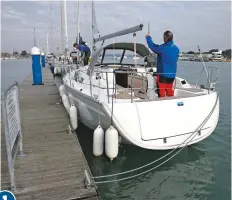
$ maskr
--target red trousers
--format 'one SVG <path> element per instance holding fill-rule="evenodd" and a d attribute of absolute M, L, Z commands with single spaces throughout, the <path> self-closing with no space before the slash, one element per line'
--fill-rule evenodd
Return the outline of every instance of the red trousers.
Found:
<path fill-rule="evenodd" d="M 158 74 L 156 77 L 156 79 L 158 92 L 158 96 L 161 97 L 170 96 L 174 96 L 173 83 L 174 82 L 170 83 L 161 83 L 159 79 L 160 78 Z"/>

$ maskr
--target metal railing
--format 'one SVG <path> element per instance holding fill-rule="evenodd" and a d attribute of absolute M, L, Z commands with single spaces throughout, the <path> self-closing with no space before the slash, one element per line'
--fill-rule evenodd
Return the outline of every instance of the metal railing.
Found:
<path fill-rule="evenodd" d="M 216 73 L 218 72 L 218 68 L 214 67 L 210 67 L 207 69 L 203 67 L 205 66 L 203 66 L 200 74 L 196 82 L 195 87 L 199 87 L 199 83 L 203 73 L 204 69 L 208 70 L 207 71 L 206 75 L 207 77 L 207 82 L 206 86 L 203 87 L 208 90 L 208 92 L 211 90 L 215 89 L 215 85 L 219 77 L 218 74 L 215 78 L 214 80 L 213 77 L 213 72 L 217 72 Z"/>
<path fill-rule="evenodd" d="M 113 74 L 113 79 L 115 79 L 115 74 L 127 74 L 131 76 L 127 78 L 130 78 L 130 87 L 128 88 L 121 88 L 117 90 L 129 91 L 127 92 L 129 93 L 130 91 L 130 98 L 132 103 L 133 101 L 133 93 L 136 91 L 143 90 L 147 91 L 146 90 L 144 83 L 147 79 L 147 78 L 142 72 L 132 71 L 125 71 L 118 69 L 116 72 L 115 70 L 110 72 L 108 71 L 101 70 L 97 69 L 94 69 L 92 75 L 93 76 L 99 77 L 100 79 L 99 74 L 102 74 L 101 78 L 105 77 L 102 75 L 105 74 L 106 80 L 106 87 L 104 87 L 94 84 L 92 84 L 92 78 L 90 78 L 90 84 L 87 84 L 82 82 L 82 84 L 89 85 L 90 87 L 90 93 L 92 98 L 92 87 L 96 87 L 102 89 L 106 89 L 107 91 L 108 103 L 110 103 L 110 98 L 109 100 L 110 94 L 109 90 L 113 90 L 116 94 L 116 85 L 117 85 L 116 81 L 113 81 L 113 87 L 109 87 L 109 79 L 108 74 Z M 141 77 L 142 85 L 143 86 L 136 88 L 137 87 L 133 87 L 133 79 L 137 78 L 135 77 Z M 87 72 L 87 69 L 78 69 L 77 73 L 80 72 Z M 79 82 L 78 75 L 75 75 L 74 79 L 77 83 L 78 80 Z M 115 94 L 114 94 L 112 94 L 112 98 L 113 98 Z M 129 67 L 128 69 L 130 69 Z M 71 80 L 71 77 L 70 78 Z"/>
<path fill-rule="evenodd" d="M 23 147 L 22 142 L 23 138 L 21 128 L 19 104 L 18 86 L 17 82 L 12 85 L 2 94 L 1 95 L 1 104 L 3 120 L 4 129 L 6 146 L 7 154 L 7 159 L 10 178 L 11 186 L 11 190 L 14 191 L 16 190 L 14 163 L 15 157 L 16 157 L 18 148 L 19 148 L 20 154 L 22 157 L 23 155 Z"/>
<path fill-rule="evenodd" d="M 109 83 L 108 74 L 113 74 L 113 79 L 115 79 L 115 74 L 129 74 L 131 79 L 130 82 L 131 83 L 129 88 L 121 88 L 117 90 L 129 91 L 127 92 L 129 93 L 130 91 L 130 95 L 131 103 L 133 102 L 133 93 L 137 90 L 146 89 L 144 85 L 144 81 L 146 81 L 146 77 L 142 74 L 144 73 L 133 71 L 123 71 L 119 69 L 118 71 L 106 72 L 104 72 L 97 70 L 92 71 L 96 73 L 105 74 L 106 76 L 106 82 L 107 86 L 106 88 L 97 86 L 98 85 L 90 85 L 91 89 L 94 86 L 102 89 L 106 89 L 107 90 L 108 102 L 109 103 L 110 101 L 109 96 L 109 90 L 112 89 L 115 91 L 114 93 L 116 93 L 116 84 L 117 85 L 116 81 L 113 81 L 113 83 L 114 83 L 112 88 L 109 87 Z M 142 86 L 138 88 L 134 87 L 133 86 L 133 78 L 137 77 L 140 76 L 142 77 Z M 112 93 L 112 99 L 115 94 L 113 95 Z M 132 75 L 137 75 L 135 76 Z"/>
<path fill-rule="evenodd" d="M 154 80 L 155 82 L 156 80 L 152 73 L 148 72 L 144 65 L 145 71 L 144 73 L 135 71 L 125 71 L 118 69 L 116 71 L 112 71 L 112 72 L 101 70 L 102 66 L 100 64 L 99 68 L 93 70 L 93 76 L 98 73 L 98 74 L 102 74 L 102 77 L 104 77 L 103 74 L 105 74 L 107 87 L 100 87 L 97 85 L 93 85 L 90 77 L 90 88 L 91 98 L 92 96 L 92 87 L 97 87 L 101 89 L 107 89 L 108 103 L 110 102 L 109 97 L 109 90 L 110 90 L 114 89 L 116 92 L 116 81 L 114 81 L 113 89 L 109 87 L 109 83 L 108 74 L 113 73 L 114 75 L 113 77 L 115 78 L 115 74 L 119 73 L 124 74 L 130 74 L 131 76 L 131 86 L 130 88 L 126 88 L 118 89 L 119 90 L 130 91 L 131 102 L 133 102 L 133 92 L 146 89 L 145 87 L 144 89 L 144 83 L 147 79 L 146 74 L 150 74 Z M 202 88 L 209 90 L 208 91 L 209 94 L 209 91 L 215 89 L 215 85 L 217 80 L 218 80 L 218 75 L 214 80 L 213 77 L 214 72 L 218 72 L 218 68 L 214 67 L 207 68 L 203 62 L 203 66 L 200 74 L 197 80 L 195 87 L 199 88 L 199 82 L 205 69 L 207 81 L 207 85 Z M 134 75 L 138 75 L 142 77 L 142 87 L 138 88 L 133 87 L 132 83 L 133 81 Z M 79 68 L 75 66 L 77 65 L 71 65 L 73 66 L 69 68 L 69 72 L 75 69 Z M 83 72 L 88 70 L 86 69 L 80 69 L 77 71 L 81 71 Z M 149 91 L 154 90 L 154 92 L 157 88 L 157 86 L 153 88 Z M 174 85 L 174 91 L 176 87 L 176 81 Z M 147 93 L 144 94 L 147 96 Z M 130 69 L 130 67 L 127 68 Z M 86 83 L 81 83 L 84 84 Z"/>
<path fill-rule="evenodd" d="M 129 91 L 128 92 L 128 94 L 130 90 L 131 104 L 133 101 L 133 94 L 137 89 L 137 91 L 141 90 L 145 90 L 146 92 L 145 84 L 144 86 L 144 81 L 146 81 L 146 77 L 143 73 L 134 71 L 123 71 L 119 69 L 118 71 L 108 72 L 100 72 L 101 73 L 105 73 L 107 78 L 106 77 L 107 83 L 107 88 L 108 104 L 109 102 L 109 92 L 108 79 L 108 75 L 109 73 L 113 73 L 113 79 L 117 78 L 114 76 L 117 74 L 126 74 L 130 75 L 130 83 L 129 88 L 121 88 L 117 90 Z M 142 82 L 142 86 L 138 88 L 134 87 L 133 86 L 133 78 L 139 77 L 140 75 Z M 116 91 L 116 81 L 117 80 L 113 81 L 113 88 L 110 88 L 113 89 L 115 90 L 114 94 Z M 96 71 L 98 74 L 99 72 L 98 70 L 98 72 Z M 128 80 L 127 84 L 129 82 Z M 128 78 L 129 80 L 129 75 Z M 113 94 L 112 97 L 113 99 Z"/>
<path fill-rule="evenodd" d="M 203 71 L 205 71 L 206 77 L 207 78 L 207 82 L 206 87 L 204 86 L 205 89 L 208 89 L 208 94 L 210 90 L 214 90 L 215 88 L 216 81 L 217 81 L 219 76 L 216 77 L 215 80 L 212 80 L 212 72 L 214 71 L 218 72 L 218 68 L 214 67 L 209 67 L 212 69 L 208 70 L 210 69 L 206 66 L 202 55 L 201 52 L 199 45 L 197 45 L 200 57 L 202 61 L 203 66 L 199 77 L 196 83 L 196 87 L 199 87 L 198 84 L 202 75 Z"/>

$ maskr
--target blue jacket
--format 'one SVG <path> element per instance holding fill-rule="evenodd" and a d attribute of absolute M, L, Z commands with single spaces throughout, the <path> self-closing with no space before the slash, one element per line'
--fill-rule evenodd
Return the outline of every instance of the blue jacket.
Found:
<path fill-rule="evenodd" d="M 176 78 L 177 64 L 179 53 L 179 49 L 178 47 L 174 45 L 173 41 L 170 41 L 161 45 L 154 44 L 151 37 L 147 35 L 146 39 L 149 47 L 154 53 L 157 53 L 157 74 L 161 75 L 168 78 Z"/>
<path fill-rule="evenodd" d="M 83 45 L 79 44 L 78 47 L 78 49 L 82 52 L 86 53 L 90 51 L 90 49 L 87 45 Z"/>

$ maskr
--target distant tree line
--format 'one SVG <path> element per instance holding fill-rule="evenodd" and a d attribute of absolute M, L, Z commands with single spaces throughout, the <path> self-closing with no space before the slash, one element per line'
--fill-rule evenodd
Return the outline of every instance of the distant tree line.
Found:
<path fill-rule="evenodd" d="M 31 55 L 29 54 L 28 54 L 26 50 L 24 50 L 20 53 L 16 52 L 18 51 L 13 51 L 13 54 L 8 53 L 6 52 L 2 52 L 1 55 L 3 57 L 10 57 L 12 55 L 16 57 L 28 57 Z"/>
<path fill-rule="evenodd" d="M 231 58 L 231 49 L 229 49 L 222 51 L 222 53 L 223 57 L 227 58 Z M 202 52 L 202 54 L 212 54 L 212 52 L 217 52 L 220 50 L 218 49 L 211 49 L 210 51 L 206 52 Z M 185 54 L 200 54 L 198 52 L 190 51 L 186 52 L 187 53 L 183 52 L 181 53 Z"/>
<path fill-rule="evenodd" d="M 232 59 L 231 58 L 231 49 L 226 49 L 228 50 L 222 51 L 222 53 L 223 57 L 228 58 Z"/>
<path fill-rule="evenodd" d="M 9 53 L 3 52 L 1 54 L 2 57 L 9 57 L 11 55 Z"/>
<path fill-rule="evenodd" d="M 22 56 L 27 56 L 28 55 L 27 51 L 23 50 L 20 54 Z M 19 56 L 19 53 L 16 51 L 14 51 L 13 54 L 15 56 Z"/>
<path fill-rule="evenodd" d="M 21 53 L 21 56 L 27 56 L 27 54 L 28 56 L 27 51 L 23 50 Z"/>

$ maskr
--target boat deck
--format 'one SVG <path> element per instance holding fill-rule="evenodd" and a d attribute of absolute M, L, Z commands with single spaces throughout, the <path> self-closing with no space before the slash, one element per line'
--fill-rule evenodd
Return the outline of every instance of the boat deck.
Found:
<path fill-rule="evenodd" d="M 23 136 L 23 141 L 24 157 L 16 157 L 15 164 L 16 192 L 13 192 L 18 200 L 49 200 L 80 199 L 93 200 L 98 199 L 96 186 L 86 188 L 85 181 L 84 170 L 86 170 L 91 174 L 84 156 L 81 147 L 75 134 L 69 134 L 68 129 L 69 121 L 69 117 L 63 105 L 59 103 L 60 97 L 56 87 L 53 81 L 53 77 L 49 69 L 45 68 L 43 71 L 43 77 L 44 85 L 36 86 L 32 86 L 32 75 L 28 76 L 24 82 L 19 87 L 20 104 L 21 120 Z M 7 190 L 10 185 L 8 180 L 5 178 L 5 184 L 2 184 Z M 0 175 L 7 178 L 7 169 L 4 174 Z"/>

